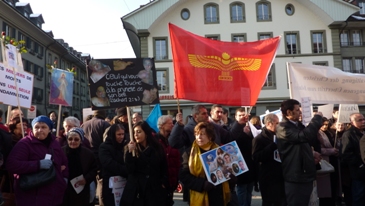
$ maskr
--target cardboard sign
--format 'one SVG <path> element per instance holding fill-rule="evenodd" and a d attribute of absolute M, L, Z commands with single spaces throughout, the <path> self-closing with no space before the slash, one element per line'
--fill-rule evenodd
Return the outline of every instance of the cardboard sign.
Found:
<path fill-rule="evenodd" d="M 18 106 L 17 95 L 19 98 L 19 105 L 25 108 L 29 108 L 31 107 L 33 87 L 33 83 L 34 75 L 26 72 L 15 72 L 15 79 L 14 77 L 14 73 L 12 69 L 6 66 L 2 63 L 0 63 L 0 98 L 3 103 L 14 106 Z"/>
<path fill-rule="evenodd" d="M 357 104 L 340 104 L 339 108 L 338 121 L 338 122 L 343 123 L 350 123 L 350 115 L 354 113 L 359 113 L 359 109 Z"/>
<path fill-rule="evenodd" d="M 154 60 L 149 58 L 136 58 L 134 59 L 107 59 L 91 60 L 88 64 L 88 78 L 90 86 L 90 96 L 93 110 L 102 109 L 117 108 L 125 106 L 133 106 L 149 104 L 159 104 L 158 89 L 156 78 L 156 71 L 154 65 Z"/>

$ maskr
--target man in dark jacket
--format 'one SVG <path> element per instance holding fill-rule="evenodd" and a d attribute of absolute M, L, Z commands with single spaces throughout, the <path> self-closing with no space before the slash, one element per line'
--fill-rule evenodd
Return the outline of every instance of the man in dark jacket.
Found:
<path fill-rule="evenodd" d="M 237 108 L 235 116 L 236 121 L 232 125 L 231 131 L 235 139 L 249 170 L 241 175 L 237 176 L 237 185 L 236 190 L 238 201 L 239 206 L 250 206 L 252 198 L 252 192 L 254 187 L 255 177 L 255 168 L 254 163 L 252 159 L 252 143 L 253 137 L 250 130 L 248 126 L 241 128 L 236 125 L 245 125 L 248 121 L 249 115 L 245 110 L 245 108 Z"/>
<path fill-rule="evenodd" d="M 279 122 L 279 118 L 275 114 L 269 113 L 271 114 L 266 115 L 264 121 L 266 126 L 262 128 L 262 132 L 254 138 L 253 143 L 253 160 L 259 164 L 259 180 L 260 188 L 262 199 L 262 206 L 270 205 L 281 206 L 283 202 L 285 202 L 284 180 L 282 172 L 281 163 L 279 159 L 274 159 L 274 155 L 277 151 L 277 146 L 274 139 L 275 139 L 276 126 L 277 126 Z"/>
<path fill-rule="evenodd" d="M 301 115 L 300 104 L 297 100 L 290 99 L 282 102 L 281 105 L 281 110 L 283 119 L 277 127 L 277 144 L 280 155 L 285 183 L 285 188 L 286 198 L 288 205 L 299 205 L 308 206 L 310 197 L 313 187 L 313 182 L 316 178 L 316 169 L 315 164 L 320 161 L 320 156 L 313 156 L 313 151 L 308 141 L 317 137 L 317 133 L 322 125 L 322 113 L 316 113 L 307 127 L 300 123 L 299 119 Z"/>
<path fill-rule="evenodd" d="M 342 159 L 343 163 L 347 164 L 349 168 L 351 180 L 352 188 L 353 205 L 365 205 L 365 166 L 363 161 L 361 157 L 361 153 L 364 148 L 360 148 L 360 142 L 363 138 L 365 126 L 365 119 L 363 115 L 359 113 L 355 113 L 350 116 L 351 128 L 344 132 L 342 139 L 343 148 L 342 149 Z M 362 151 L 359 150 L 362 149 Z"/>
<path fill-rule="evenodd" d="M 192 144 L 195 139 L 194 131 L 194 127 L 200 122 L 208 122 L 209 118 L 207 110 L 204 105 L 195 105 L 192 110 L 192 117 L 188 118 L 188 123 L 184 126 L 181 114 L 176 117 L 177 122 L 174 126 L 169 138 L 169 142 L 172 147 L 179 149 L 186 148 L 190 148 Z M 222 126 L 216 124 L 212 124 L 214 127 L 216 136 L 215 141 L 218 145 L 226 144 L 226 143 L 230 142 L 234 139 L 231 133 L 223 128 Z M 244 125 L 236 125 L 242 130 Z"/>

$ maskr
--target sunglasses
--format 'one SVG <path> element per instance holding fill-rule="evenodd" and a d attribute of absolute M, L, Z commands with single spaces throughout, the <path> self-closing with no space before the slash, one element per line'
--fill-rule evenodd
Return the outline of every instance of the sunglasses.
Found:
<path fill-rule="evenodd" d="M 68 141 L 73 141 L 77 142 L 81 140 L 78 138 L 68 138 Z"/>

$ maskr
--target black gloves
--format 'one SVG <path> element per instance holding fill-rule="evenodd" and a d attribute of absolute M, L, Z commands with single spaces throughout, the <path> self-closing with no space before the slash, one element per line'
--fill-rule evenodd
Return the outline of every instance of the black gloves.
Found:
<path fill-rule="evenodd" d="M 237 182 L 237 178 L 234 174 L 230 174 L 229 177 L 231 179 L 228 180 L 229 186 L 230 188 L 234 188 Z"/>
<path fill-rule="evenodd" d="M 208 192 L 215 187 L 213 184 L 207 181 L 204 182 L 204 188 L 203 186 L 204 191 Z"/>

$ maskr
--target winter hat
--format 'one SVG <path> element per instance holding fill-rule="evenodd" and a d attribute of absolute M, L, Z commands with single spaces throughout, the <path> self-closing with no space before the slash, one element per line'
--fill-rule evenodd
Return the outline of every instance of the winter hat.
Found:
<path fill-rule="evenodd" d="M 82 142 L 84 139 L 84 132 L 82 128 L 75 127 L 73 128 L 72 128 L 68 131 L 67 136 L 68 137 L 71 132 L 75 132 L 75 133 L 79 134 L 79 135 L 81 139 Z"/>
<path fill-rule="evenodd" d="M 39 116 L 34 119 L 33 120 L 31 124 L 32 125 L 32 129 L 36 123 L 41 122 L 42 122 L 48 125 L 49 129 L 52 130 L 53 128 L 53 121 L 52 123 L 51 119 L 44 115 L 40 115 L 42 116 Z"/>

